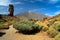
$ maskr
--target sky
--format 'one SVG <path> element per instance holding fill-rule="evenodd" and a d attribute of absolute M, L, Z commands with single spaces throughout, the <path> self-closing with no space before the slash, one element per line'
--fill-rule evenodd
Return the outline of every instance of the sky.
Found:
<path fill-rule="evenodd" d="M 14 6 L 14 14 L 17 14 L 28 11 L 32 11 L 44 14 L 50 16 L 54 16 L 60 13 L 60 0 L 0 0 L 0 14 L 8 14 L 10 12 L 8 10 L 9 4 L 13 4 Z"/>

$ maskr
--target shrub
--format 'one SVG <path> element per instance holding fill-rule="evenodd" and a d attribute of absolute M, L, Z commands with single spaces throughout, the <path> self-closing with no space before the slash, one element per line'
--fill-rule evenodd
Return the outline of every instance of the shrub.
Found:
<path fill-rule="evenodd" d="M 60 23 L 59 22 L 55 22 L 53 25 L 53 28 L 58 31 L 60 32 Z"/>
<path fill-rule="evenodd" d="M 1 24 L 0 25 L 0 29 L 9 29 L 8 23 L 3 23 Z"/>
<path fill-rule="evenodd" d="M 2 23 L 6 22 L 6 20 L 0 19 L 0 23 Z"/>
<path fill-rule="evenodd" d="M 47 24 L 48 27 L 52 26 L 56 21 L 57 20 L 49 20 Z"/>
<path fill-rule="evenodd" d="M 41 21 L 37 21 L 37 22 L 34 23 L 41 26 L 42 24 L 42 22 Z"/>
<path fill-rule="evenodd" d="M 46 31 L 50 28 L 46 27 L 43 27 L 42 30 L 44 31 Z"/>
<path fill-rule="evenodd" d="M 0 29 L 9 29 L 9 26 L 5 25 L 1 25 L 3 26 L 0 26 Z"/>
<path fill-rule="evenodd" d="M 41 31 L 39 30 L 43 28 L 41 26 L 37 25 L 32 21 L 24 20 L 20 20 L 22 21 L 17 22 L 13 25 L 14 27 L 15 28 L 21 32 L 26 33 L 31 33 L 35 32 L 39 31 Z"/>
<path fill-rule="evenodd" d="M 60 32 L 55 38 L 55 40 L 60 40 Z"/>
<path fill-rule="evenodd" d="M 45 25 L 47 24 L 40 21 L 38 21 L 34 23 L 41 26 L 43 31 L 47 31 L 49 29 L 47 25 Z"/>
<path fill-rule="evenodd" d="M 49 29 L 47 32 L 49 36 L 50 37 L 54 38 L 59 32 L 54 29 Z"/>

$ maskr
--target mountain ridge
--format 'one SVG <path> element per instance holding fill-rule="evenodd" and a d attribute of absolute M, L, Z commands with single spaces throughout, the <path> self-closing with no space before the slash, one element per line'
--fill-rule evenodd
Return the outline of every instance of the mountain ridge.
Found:
<path fill-rule="evenodd" d="M 24 17 L 28 19 L 32 19 L 43 20 L 43 18 L 49 17 L 41 13 L 39 13 L 32 11 L 26 11 L 28 12 L 24 12 L 16 15 L 17 17 L 21 18 Z M 22 16 L 23 17 L 21 17 L 21 16 Z"/>

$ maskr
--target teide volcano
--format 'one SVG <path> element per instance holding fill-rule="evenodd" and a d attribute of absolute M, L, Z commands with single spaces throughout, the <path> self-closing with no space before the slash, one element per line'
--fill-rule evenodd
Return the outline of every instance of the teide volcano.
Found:
<path fill-rule="evenodd" d="M 29 11 L 27 12 L 22 13 L 15 15 L 19 18 L 26 19 L 33 19 L 42 20 L 44 18 L 49 17 L 43 14 L 31 11 Z"/>

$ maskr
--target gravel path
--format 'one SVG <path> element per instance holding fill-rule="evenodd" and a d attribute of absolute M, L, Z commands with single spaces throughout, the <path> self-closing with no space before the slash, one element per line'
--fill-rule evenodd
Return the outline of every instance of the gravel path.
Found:
<path fill-rule="evenodd" d="M 0 40 L 55 40 L 53 38 L 49 38 L 45 32 L 41 32 L 34 35 L 25 35 L 20 33 L 16 33 L 17 30 L 13 28 L 13 26 L 12 24 L 8 30 L 5 30 L 6 34 L 1 37 L 0 36 Z"/>

